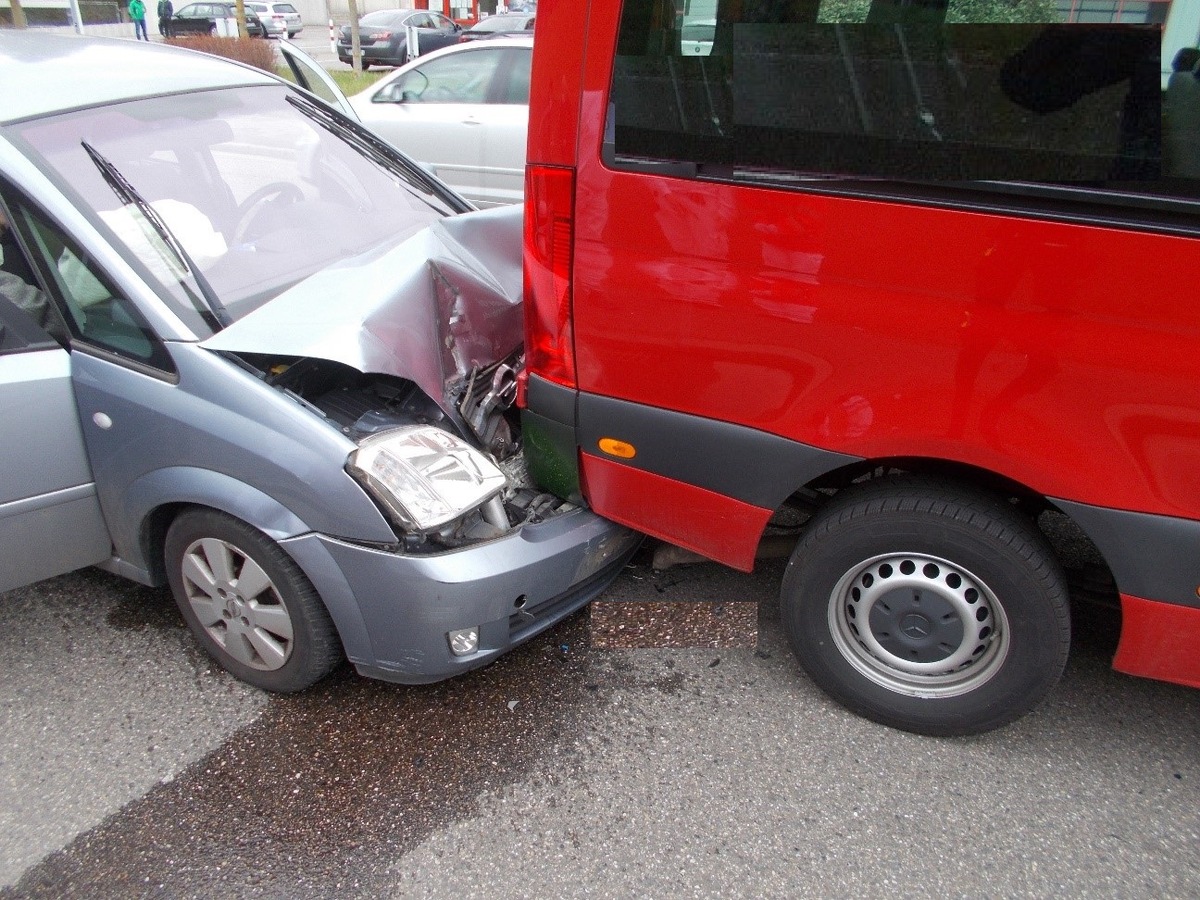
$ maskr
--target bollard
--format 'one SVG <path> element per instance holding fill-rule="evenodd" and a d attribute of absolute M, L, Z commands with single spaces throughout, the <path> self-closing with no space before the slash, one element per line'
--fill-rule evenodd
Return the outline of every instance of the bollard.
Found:
<path fill-rule="evenodd" d="M 331 53 L 332 52 L 336 54 L 337 49 L 335 25 L 334 21 L 331 17 L 329 20 L 329 36 Z"/>

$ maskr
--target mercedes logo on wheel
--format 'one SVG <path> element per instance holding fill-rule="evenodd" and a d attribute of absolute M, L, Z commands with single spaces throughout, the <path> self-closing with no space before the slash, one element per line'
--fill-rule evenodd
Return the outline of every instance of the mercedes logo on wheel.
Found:
<path fill-rule="evenodd" d="M 907 636 L 914 639 L 919 639 L 927 637 L 931 632 L 930 621 L 924 616 L 917 613 L 910 613 L 901 620 L 900 626 L 900 630 Z"/>

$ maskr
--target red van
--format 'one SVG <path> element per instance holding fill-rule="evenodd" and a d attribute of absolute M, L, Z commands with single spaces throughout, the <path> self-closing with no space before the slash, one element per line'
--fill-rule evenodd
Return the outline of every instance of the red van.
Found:
<path fill-rule="evenodd" d="M 1111 5 L 1105 24 L 1077 23 L 1078 3 L 987 0 L 948 9 L 945 0 L 709 0 L 541 0 L 536 30 L 526 192 L 527 368 L 524 377 L 524 432 L 534 478 L 564 496 L 582 498 L 602 515 L 747 571 L 766 528 L 786 515 L 808 517 L 782 583 L 782 621 L 794 651 L 815 682 L 854 710 L 888 725 L 930 734 L 965 734 L 1001 726 L 1032 708 L 1059 679 L 1069 649 L 1070 615 L 1064 572 L 1038 522 L 1068 519 L 1094 546 L 1120 592 L 1122 628 L 1117 670 L 1200 687 L 1200 307 L 1191 285 L 1200 274 L 1200 106 L 1194 50 L 1200 26 L 1198 0 Z"/>

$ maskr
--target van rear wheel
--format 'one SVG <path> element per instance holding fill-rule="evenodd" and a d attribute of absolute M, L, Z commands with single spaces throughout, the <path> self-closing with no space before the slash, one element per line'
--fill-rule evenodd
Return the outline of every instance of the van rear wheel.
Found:
<path fill-rule="evenodd" d="M 788 565 L 782 588 L 782 615 L 788 639 L 801 664 L 819 686 L 850 709 L 888 726 L 930 735 L 957 735 L 983 732 L 1011 722 L 1033 708 L 1060 679 L 1071 638 L 1065 577 L 1037 527 L 1012 507 L 985 493 L 907 476 L 849 488 L 812 518 Z"/>

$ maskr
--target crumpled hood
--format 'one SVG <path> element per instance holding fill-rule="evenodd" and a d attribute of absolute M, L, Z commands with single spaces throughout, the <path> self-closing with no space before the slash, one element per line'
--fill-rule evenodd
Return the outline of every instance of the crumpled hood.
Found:
<path fill-rule="evenodd" d="M 340 262 L 313 275 L 200 344 L 218 351 L 320 358 L 342 363 L 365 373 L 389 374 L 413 381 L 454 418 L 454 398 L 472 370 L 502 360 L 518 349 L 523 341 L 522 292 L 522 209 L 519 205 L 447 217 L 394 246 Z"/>

